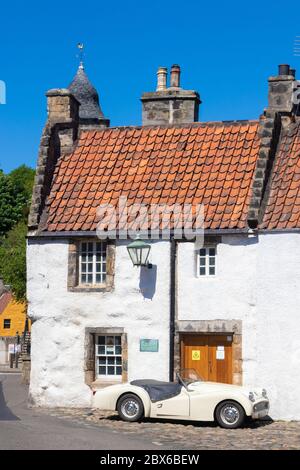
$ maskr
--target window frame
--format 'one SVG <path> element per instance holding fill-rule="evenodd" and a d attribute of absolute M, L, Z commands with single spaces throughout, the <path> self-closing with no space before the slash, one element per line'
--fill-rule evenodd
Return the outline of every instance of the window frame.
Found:
<path fill-rule="evenodd" d="M 11 327 L 11 319 L 5 319 L 4 317 L 3 322 L 3 329 L 10 329 Z M 9 326 L 6 326 L 5 322 L 9 322 Z"/>
<path fill-rule="evenodd" d="M 123 356 L 122 333 L 97 333 L 95 340 L 95 380 L 97 381 L 122 382 L 123 372 Z M 101 365 L 99 362 L 99 358 L 105 358 L 106 360 L 104 367 L 106 368 L 110 366 L 114 368 L 116 372 L 117 366 L 121 368 L 121 374 L 100 374 L 99 369 Z M 114 345 L 107 345 L 106 342 L 108 337 L 114 337 Z M 109 346 L 114 348 L 114 354 L 107 354 L 107 347 Z M 106 359 L 110 357 L 115 358 L 114 365 L 110 365 Z M 98 351 L 98 346 L 104 346 L 105 350 L 104 354 L 100 354 Z M 105 337 L 104 344 L 99 343 L 99 337 Z M 116 355 L 116 347 L 120 347 L 120 353 Z M 122 363 L 116 364 L 116 358 L 120 358 Z M 118 337 L 119 339 L 119 344 L 116 344 L 115 338 Z"/>
<path fill-rule="evenodd" d="M 106 285 L 107 273 L 107 243 L 98 239 L 94 240 L 86 239 L 88 240 L 82 240 L 79 242 L 78 255 L 78 287 L 85 288 L 98 288 Z M 89 256 L 88 244 L 92 244 L 93 248 L 91 253 L 92 253 L 92 283 L 82 282 L 82 274 L 89 275 L 88 270 L 83 274 L 82 269 L 83 262 L 88 267 L 88 261 L 84 262 L 82 260 L 83 252 L 82 247 L 83 243 L 87 245 L 86 256 Z M 97 244 L 101 245 L 100 253 L 101 261 L 97 262 Z M 102 276 L 100 282 L 96 282 L 96 276 L 98 275 Z M 101 271 L 97 272 L 97 266 L 98 262 L 100 264 L 100 270 Z M 104 252 L 105 256 L 104 262 L 102 258 Z M 105 264 L 105 271 L 103 271 L 103 264 Z"/>
<path fill-rule="evenodd" d="M 217 246 L 214 244 L 205 244 L 205 245 L 198 249 L 197 252 L 196 273 L 196 277 L 200 279 L 215 279 L 217 276 Z M 204 267 L 200 265 L 200 258 L 204 258 L 200 254 L 200 249 L 204 249 L 206 250 L 205 259 L 205 274 L 200 274 L 200 267 Z M 210 265 L 209 260 L 211 256 L 210 257 L 209 252 L 210 248 L 215 250 L 214 257 L 214 265 Z M 215 273 L 213 274 L 209 274 L 209 269 L 210 267 L 214 267 L 215 271 Z"/>

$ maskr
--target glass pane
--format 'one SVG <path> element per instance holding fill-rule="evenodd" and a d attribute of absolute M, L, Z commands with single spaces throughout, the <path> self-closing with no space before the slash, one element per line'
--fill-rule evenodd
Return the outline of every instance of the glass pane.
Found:
<path fill-rule="evenodd" d="M 102 282 L 102 275 L 100 274 L 96 274 L 96 283 L 98 284 Z"/>
<path fill-rule="evenodd" d="M 105 336 L 98 336 L 98 344 L 105 344 Z"/>
<path fill-rule="evenodd" d="M 121 343 L 121 336 L 116 336 L 115 339 L 115 343 L 116 345 L 120 345 Z"/>
<path fill-rule="evenodd" d="M 119 357 L 114 358 L 116 359 L 116 363 L 117 365 L 121 365 L 122 363 L 122 359 L 123 358 Z"/>
<path fill-rule="evenodd" d="M 108 357 L 107 360 L 107 364 L 114 365 L 115 365 L 115 358 L 114 356 L 112 357 Z"/>
<path fill-rule="evenodd" d="M 200 275 L 205 275 L 205 268 L 204 267 L 200 267 Z"/>
<path fill-rule="evenodd" d="M 200 257 L 200 266 L 205 266 L 205 258 Z"/>
<path fill-rule="evenodd" d="M 101 263 L 96 263 L 96 272 L 99 272 L 97 273 L 101 272 Z"/>
<path fill-rule="evenodd" d="M 209 264 L 210 266 L 214 266 L 215 264 L 215 257 L 210 257 L 209 260 Z"/>
<path fill-rule="evenodd" d="M 210 248 L 209 251 L 209 255 L 211 256 L 215 256 L 215 248 Z"/>
<path fill-rule="evenodd" d="M 122 375 L 122 367 L 116 367 L 116 374 L 118 375 Z"/>
<path fill-rule="evenodd" d="M 114 345 L 114 337 L 112 336 L 106 336 L 106 345 Z"/>
<path fill-rule="evenodd" d="M 86 243 L 82 243 L 81 246 L 82 253 L 83 252 L 85 252 L 87 248 L 87 244 Z"/>
<path fill-rule="evenodd" d="M 92 283 L 92 274 L 89 274 L 88 277 L 88 283 Z"/>
<path fill-rule="evenodd" d="M 106 375 L 106 367 L 100 366 L 99 369 L 99 374 L 104 375 Z"/>
<path fill-rule="evenodd" d="M 86 281 L 85 275 L 83 273 L 81 276 L 81 283 L 85 283 Z"/>
<path fill-rule="evenodd" d="M 90 242 L 86 245 L 88 246 L 88 251 L 93 252 L 93 244 L 94 243 Z"/>
<path fill-rule="evenodd" d="M 100 282 L 105 282 L 106 280 L 106 274 L 104 274 L 106 273 L 102 274 L 102 281 Z"/>
<path fill-rule="evenodd" d="M 106 363 L 106 358 L 104 357 L 100 357 L 99 360 L 99 364 L 101 365 L 105 365 Z"/>
<path fill-rule="evenodd" d="M 215 267 L 210 267 L 209 270 L 209 274 L 211 275 L 215 275 Z"/>
<path fill-rule="evenodd" d="M 207 249 L 204 248 L 200 249 L 200 256 L 206 256 L 206 250 Z"/>
<path fill-rule="evenodd" d="M 105 353 L 105 346 L 98 346 L 98 354 L 100 354 L 104 355 Z"/>
<path fill-rule="evenodd" d="M 121 346 L 116 346 L 115 349 L 115 354 L 117 355 L 121 355 Z"/>
<path fill-rule="evenodd" d="M 90 263 L 86 266 L 88 266 L 88 272 L 91 273 L 93 272 L 93 265 L 94 264 Z"/>
<path fill-rule="evenodd" d="M 82 262 L 86 262 L 86 258 L 87 258 L 85 254 L 84 253 L 81 257 Z"/>
<path fill-rule="evenodd" d="M 115 375 L 115 370 L 114 366 L 109 366 L 108 365 L 107 370 L 108 375 Z"/>
<path fill-rule="evenodd" d="M 93 255 L 92 254 L 88 254 L 88 261 L 91 262 L 93 261 Z"/>

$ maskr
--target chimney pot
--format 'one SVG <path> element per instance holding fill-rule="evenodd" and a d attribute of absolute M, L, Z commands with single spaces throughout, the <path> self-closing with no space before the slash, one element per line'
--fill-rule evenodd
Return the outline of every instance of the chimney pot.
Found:
<path fill-rule="evenodd" d="M 171 68 L 170 87 L 173 88 L 180 88 L 180 66 L 176 64 L 173 64 Z"/>
<path fill-rule="evenodd" d="M 281 75 L 289 75 L 290 73 L 290 66 L 287 64 L 280 64 L 278 68 L 278 73 L 279 77 Z"/>
<path fill-rule="evenodd" d="M 167 86 L 167 68 L 165 67 L 159 67 L 157 71 L 157 86 L 156 91 L 162 91 L 166 90 Z"/>
<path fill-rule="evenodd" d="M 296 69 L 290 68 L 289 73 L 291 75 L 295 78 L 296 74 Z"/>

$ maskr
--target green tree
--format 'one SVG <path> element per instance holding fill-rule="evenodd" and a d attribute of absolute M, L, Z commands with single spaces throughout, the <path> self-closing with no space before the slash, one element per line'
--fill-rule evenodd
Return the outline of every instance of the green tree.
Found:
<path fill-rule="evenodd" d="M 27 219 L 31 195 L 34 177 L 34 170 L 24 165 L 22 165 L 7 175 L 5 175 L 0 169 L 0 236 L 2 236 L 8 232 L 20 219 Z"/>
<path fill-rule="evenodd" d="M 26 243 L 27 221 L 34 178 L 34 170 L 24 165 L 22 165 L 7 175 L 0 170 L 0 278 L 2 278 L 5 284 L 9 284 L 14 295 L 17 300 L 25 300 L 26 296 Z"/>
<path fill-rule="evenodd" d="M 6 237 L 2 241 L 0 248 L 0 277 L 3 279 L 4 283 L 10 285 L 13 294 L 18 301 L 26 300 L 26 241 L 27 225 L 25 221 L 21 220 L 13 229 L 9 231 Z"/>

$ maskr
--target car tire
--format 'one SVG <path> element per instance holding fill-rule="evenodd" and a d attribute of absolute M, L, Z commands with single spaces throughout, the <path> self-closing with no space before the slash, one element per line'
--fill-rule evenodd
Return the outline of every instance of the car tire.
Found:
<path fill-rule="evenodd" d="M 245 420 L 246 415 L 244 410 L 242 406 L 238 403 L 234 401 L 226 400 L 218 405 L 215 412 L 215 418 L 220 427 L 228 429 L 235 429 L 242 426 Z"/>
<path fill-rule="evenodd" d="M 133 422 L 138 421 L 143 417 L 144 413 L 144 409 L 143 404 L 141 400 L 137 395 L 133 394 L 126 394 L 120 398 L 117 404 L 117 410 L 120 418 L 125 421 Z"/>

